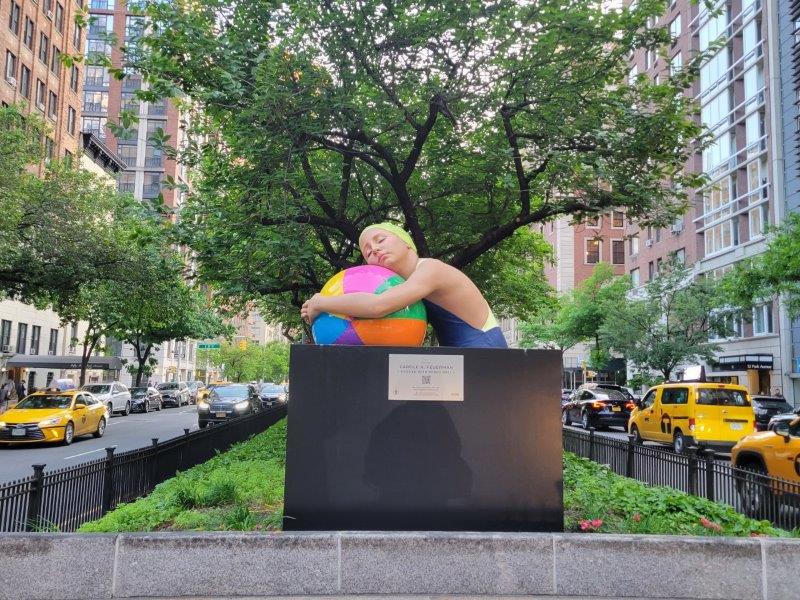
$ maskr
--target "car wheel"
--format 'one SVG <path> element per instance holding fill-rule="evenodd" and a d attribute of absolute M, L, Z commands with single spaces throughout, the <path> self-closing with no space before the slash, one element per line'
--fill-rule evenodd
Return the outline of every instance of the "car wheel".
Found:
<path fill-rule="evenodd" d="M 686 451 L 686 441 L 685 437 L 681 431 L 677 430 L 674 434 L 673 439 L 673 449 L 676 454 L 684 454 Z"/>
<path fill-rule="evenodd" d="M 761 464 L 752 462 L 740 467 L 736 475 L 736 485 L 741 504 L 741 510 L 749 517 L 759 519 L 768 518 L 769 508 L 773 503 L 773 493 L 766 478 L 768 474 L 766 470 Z"/>
<path fill-rule="evenodd" d="M 590 421 L 588 413 L 588 411 L 583 411 L 581 417 L 581 425 L 584 430 L 588 430 L 590 427 Z"/>
<path fill-rule="evenodd" d="M 567 426 L 571 425 L 571 420 L 568 413 L 568 410 L 564 409 L 563 411 L 562 409 L 562 424 L 563 426 Z"/>
<path fill-rule="evenodd" d="M 127 416 L 129 415 L 131 410 L 131 406 L 130 402 L 126 402 L 125 408 L 122 414 L 124 415 L 122 416 Z"/>
<path fill-rule="evenodd" d="M 643 439 L 637 426 L 633 425 L 631 428 L 631 434 L 633 437 L 633 443 L 639 445 L 643 445 Z"/>
<path fill-rule="evenodd" d="M 106 428 L 106 421 L 105 417 L 101 417 L 101 418 L 98 424 L 97 430 L 93 434 L 95 438 L 100 438 L 104 435 Z"/>
<path fill-rule="evenodd" d="M 64 434 L 63 445 L 69 445 L 73 442 L 74 436 L 74 426 L 72 422 L 68 422 L 65 428 Z"/>
<path fill-rule="evenodd" d="M 199 428 L 202 429 L 206 428 L 208 424 L 207 422 L 200 421 L 198 424 Z"/>

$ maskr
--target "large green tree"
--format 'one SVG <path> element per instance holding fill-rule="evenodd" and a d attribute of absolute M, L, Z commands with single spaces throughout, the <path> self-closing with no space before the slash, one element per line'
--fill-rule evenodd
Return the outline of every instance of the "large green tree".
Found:
<path fill-rule="evenodd" d="M 224 342 L 220 348 L 198 351 L 197 364 L 209 364 L 223 369 L 225 377 L 236 382 L 261 380 L 282 383 L 288 376 L 289 354 L 289 345 L 285 343 L 273 342 L 263 346 L 256 344 L 239 341 L 234 343 Z"/>
<path fill-rule="evenodd" d="M 0 295 L 44 305 L 66 299 L 78 292 L 82 285 L 118 276 L 126 255 L 126 249 L 121 240 L 120 219 L 129 208 L 131 199 L 119 195 L 114 188 L 94 175 L 66 162 L 46 159 L 44 140 L 49 131 L 40 118 L 24 115 L 18 106 L 0 107 L 0 245 Z"/>
<path fill-rule="evenodd" d="M 526 227 L 558 215 L 583 215 L 623 207 L 632 219 L 663 224 L 686 208 L 684 190 L 698 186 L 699 178 L 683 169 L 702 131 L 689 115 L 689 101 L 680 92 L 691 84 L 697 62 L 657 84 L 642 76 L 628 81 L 630 53 L 641 48 L 656 49 L 670 42 L 666 30 L 646 27 L 647 19 L 666 10 L 667 0 L 640 0 L 635 7 L 618 10 L 583 0 L 438 0 L 288 0 L 207 0 L 203 2 L 149 2 L 145 8 L 155 26 L 128 49 L 128 61 L 145 74 L 150 86 L 143 99 L 176 94 L 204 111 L 193 119 L 195 137 L 175 150 L 200 175 L 183 209 L 182 236 L 196 253 L 200 275 L 232 295 L 267 298 L 260 304 L 270 316 L 291 323 L 298 318 L 294 308 L 337 270 L 358 263 L 357 238 L 362 226 L 387 218 L 407 226 L 422 256 L 435 256 L 471 274 L 504 315 L 527 316 L 540 309 L 543 284 L 541 238 Z M 506 268 L 521 253 L 530 259 Z"/>
<path fill-rule="evenodd" d="M 731 313 L 725 309 L 716 281 L 708 278 L 692 278 L 689 270 L 672 257 L 657 277 L 646 284 L 641 292 L 633 295 L 625 302 L 604 306 L 605 316 L 599 332 L 601 338 L 614 350 L 622 354 L 642 372 L 657 371 L 668 381 L 677 366 L 700 359 L 711 361 L 721 347 L 709 339 L 731 334 Z"/>

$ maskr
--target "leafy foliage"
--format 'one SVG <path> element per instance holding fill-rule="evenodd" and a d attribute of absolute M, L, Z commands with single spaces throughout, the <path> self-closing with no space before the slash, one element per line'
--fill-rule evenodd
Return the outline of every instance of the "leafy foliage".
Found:
<path fill-rule="evenodd" d="M 263 346 L 255 344 L 247 344 L 243 347 L 238 343 L 223 343 L 219 349 L 202 350 L 197 352 L 197 364 L 202 365 L 207 363 L 217 367 L 224 367 L 224 374 L 227 379 L 238 382 L 259 380 L 275 382 L 285 381 L 288 376 L 289 360 L 289 345 L 281 342 L 273 342 Z"/>
<path fill-rule="evenodd" d="M 665 29 L 645 27 L 648 18 L 666 10 L 666 0 L 641 0 L 635 7 L 616 10 L 580 0 L 500 0 L 491 3 L 456 0 L 435 3 L 331 0 L 253 1 L 209 0 L 202 2 L 146 2 L 146 11 L 156 27 L 127 48 L 129 62 L 146 75 L 150 88 L 139 92 L 141 99 L 183 95 L 188 105 L 200 105 L 205 113 L 192 118 L 194 138 L 172 151 L 201 174 L 185 205 L 180 232 L 197 256 L 200 276 L 235 297 L 261 299 L 265 316 L 298 325 L 296 306 L 337 270 L 359 263 L 357 235 L 367 223 L 389 219 L 407 226 L 422 256 L 435 256 L 469 272 L 501 315 L 526 317 L 543 307 L 536 294 L 517 294 L 518 289 L 543 290 L 543 245 L 534 233 L 516 238 L 527 226 L 561 214 L 584 215 L 617 207 L 643 222 L 666 223 L 686 208 L 685 190 L 698 186 L 701 178 L 682 169 L 702 131 L 687 115 L 692 105 L 679 91 L 690 86 L 702 54 L 678 74 L 656 85 L 643 76 L 627 83 L 629 54 L 637 48 L 659 49 L 670 37 Z M 534 260 L 517 260 L 520 243 Z"/>
<path fill-rule="evenodd" d="M 605 317 L 598 333 L 611 348 L 621 353 L 639 369 L 658 371 L 667 381 L 677 365 L 699 359 L 711 360 L 719 350 L 719 345 L 709 341 L 709 333 L 722 337 L 730 334 L 729 311 L 725 309 L 715 282 L 708 278 L 691 279 L 689 270 L 674 258 L 666 262 L 661 273 L 645 285 L 642 294 L 629 298 L 627 302 L 605 306 Z"/>

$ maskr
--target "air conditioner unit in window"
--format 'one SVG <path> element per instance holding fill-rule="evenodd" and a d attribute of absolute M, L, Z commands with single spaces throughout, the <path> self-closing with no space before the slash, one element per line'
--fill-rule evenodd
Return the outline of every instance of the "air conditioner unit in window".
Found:
<path fill-rule="evenodd" d="M 671 230 L 673 234 L 677 234 L 684 230 L 684 223 L 682 222 L 677 222 L 672 225 Z"/>
<path fill-rule="evenodd" d="M 2 345 L 2 347 L 0 347 L 0 351 L 1 349 L 3 353 L 12 353 L 13 351 L 12 346 L 10 345 Z"/>
<path fill-rule="evenodd" d="M 16 89 L 17 85 L 17 81 L 15 77 L 11 76 L 13 77 L 8 77 L 7 80 L 8 84 L 14 89 Z"/>
<path fill-rule="evenodd" d="M 38 355 L 38 350 L 34 348 L 32 348 L 29 350 L 29 354 L 32 355 Z"/>
<path fill-rule="evenodd" d="M 53 18 L 53 12 L 50 10 L 49 10 L 45 12 L 47 19 L 52 20 Z"/>
<path fill-rule="evenodd" d="M 51 350 L 48 350 L 48 355 L 55 355 L 55 351 Z"/>
<path fill-rule="evenodd" d="M 645 242 L 646 247 L 652 247 L 654 243 L 653 239 L 647 239 Z"/>

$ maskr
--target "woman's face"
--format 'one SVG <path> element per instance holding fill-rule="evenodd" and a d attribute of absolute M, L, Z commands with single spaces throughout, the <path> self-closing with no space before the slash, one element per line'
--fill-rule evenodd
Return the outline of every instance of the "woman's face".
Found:
<path fill-rule="evenodd" d="M 379 228 L 373 228 L 368 230 L 362 236 L 360 240 L 360 249 L 368 265 L 377 265 L 392 269 L 392 265 L 397 264 L 399 260 L 403 258 L 410 249 L 403 240 L 394 234 Z"/>

